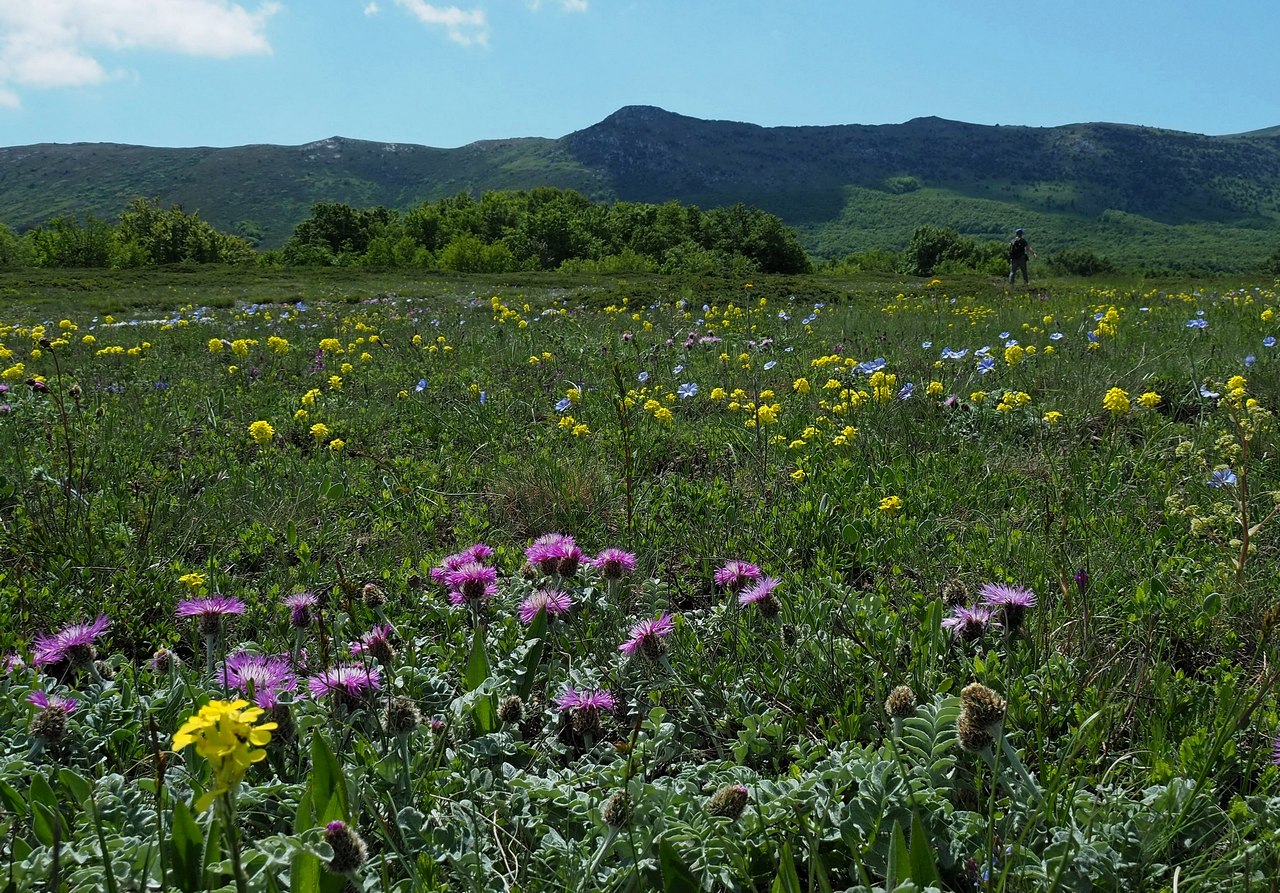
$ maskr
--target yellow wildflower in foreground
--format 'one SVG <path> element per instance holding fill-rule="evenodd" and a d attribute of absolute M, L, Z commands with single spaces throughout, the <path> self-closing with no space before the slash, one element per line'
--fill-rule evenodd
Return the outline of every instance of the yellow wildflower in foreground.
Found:
<path fill-rule="evenodd" d="M 1063 415 L 1060 411 L 1052 410 L 1044 414 L 1043 421 L 1048 425 L 1052 427 L 1056 426 L 1063 420 Z"/>
<path fill-rule="evenodd" d="M 265 446 L 270 443 L 275 434 L 274 429 L 269 422 L 263 420 L 259 420 L 252 423 L 249 427 L 249 433 L 253 440 L 260 446 Z"/>
<path fill-rule="evenodd" d="M 1115 415 L 1122 415 L 1130 412 L 1132 407 L 1128 393 L 1124 390 L 1118 387 L 1113 387 L 1105 395 L 1103 401 L 1104 408 Z"/>
<path fill-rule="evenodd" d="M 331 432 L 328 426 L 321 422 L 312 425 L 309 430 L 312 437 L 318 441 L 326 439 Z"/>
<path fill-rule="evenodd" d="M 1156 392 L 1149 391 L 1142 394 L 1137 401 L 1140 406 L 1147 409 L 1153 409 L 1159 406 L 1162 401 L 1162 397 Z"/>
<path fill-rule="evenodd" d="M 175 752 L 195 743 L 197 753 L 209 761 L 213 772 L 213 788 L 195 802 L 198 813 L 207 810 L 217 796 L 233 791 L 242 779 L 249 766 L 265 758 L 266 752 L 262 749 L 271 739 L 271 731 L 278 727 L 274 722 L 256 724 L 264 711 L 242 700 L 228 702 L 215 700 L 208 703 L 182 725 L 174 735 L 173 744 Z"/>
<path fill-rule="evenodd" d="M 903 502 L 901 497 L 895 495 L 887 497 L 881 499 L 879 505 L 879 511 L 889 517 L 893 517 L 900 513 L 903 506 Z"/>
<path fill-rule="evenodd" d="M 190 572 L 179 577 L 179 582 L 194 590 L 205 584 L 206 579 L 203 574 L 196 572 Z"/>
<path fill-rule="evenodd" d="M 335 438 L 329 442 L 329 449 L 335 453 L 341 453 L 345 446 L 345 441 L 339 438 Z"/>

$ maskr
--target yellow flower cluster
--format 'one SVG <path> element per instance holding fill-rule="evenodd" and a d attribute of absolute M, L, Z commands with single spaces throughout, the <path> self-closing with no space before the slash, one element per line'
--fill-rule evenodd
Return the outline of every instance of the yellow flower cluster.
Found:
<path fill-rule="evenodd" d="M 249 766 L 265 758 L 266 752 L 262 748 L 271 741 L 271 731 L 278 727 L 275 722 L 257 723 L 263 712 L 262 708 L 250 706 L 245 700 L 227 701 L 214 700 L 204 706 L 178 729 L 173 738 L 173 748 L 178 751 L 194 743 L 197 754 L 208 760 L 213 771 L 213 788 L 195 802 L 198 813 L 207 810 L 217 796 L 231 792 L 238 786 Z"/>
<path fill-rule="evenodd" d="M 1115 306 L 1110 306 L 1103 314 L 1102 318 L 1098 321 L 1095 333 L 1100 337 L 1113 337 L 1117 334 L 1120 317 L 1118 310 Z"/>
<path fill-rule="evenodd" d="M 1024 407 L 1031 402 L 1031 396 L 1025 392 L 1019 391 L 1005 391 L 996 407 L 997 411 L 1002 412 L 1007 412 Z"/>
<path fill-rule="evenodd" d="M 888 402 L 894 399 L 897 392 L 897 378 L 895 374 L 887 374 L 880 370 L 873 373 L 869 381 L 874 399 L 879 402 Z"/>
<path fill-rule="evenodd" d="M 1015 366 L 1020 364 L 1023 360 L 1026 353 L 1022 347 L 1016 344 L 1005 347 L 1004 354 L 1004 360 L 1010 366 Z"/>
<path fill-rule="evenodd" d="M 190 572 L 179 577 L 178 581 L 193 590 L 197 589 L 205 584 L 206 579 L 203 574 L 196 572 Z"/>
<path fill-rule="evenodd" d="M 249 429 L 249 433 L 252 439 L 260 446 L 265 446 L 270 443 L 274 436 L 274 429 L 270 423 L 264 420 L 259 420 L 250 424 Z"/>
<path fill-rule="evenodd" d="M 270 336 L 267 341 L 268 346 L 274 353 L 283 355 L 288 353 L 290 349 L 290 343 L 285 339 L 278 336 Z"/>
<path fill-rule="evenodd" d="M 1115 416 L 1124 415 L 1131 411 L 1132 406 L 1128 393 L 1119 387 L 1112 387 L 1103 398 L 1103 407 Z"/>
<path fill-rule="evenodd" d="M 879 503 L 879 508 L 880 512 L 888 517 L 893 517 L 900 513 L 903 507 L 903 502 L 901 497 L 895 495 L 882 498 Z"/>
<path fill-rule="evenodd" d="M 340 341 L 335 338 L 325 338 L 320 341 L 319 347 L 322 352 L 327 354 L 332 353 L 338 354 L 342 353 L 342 346 Z"/>
<path fill-rule="evenodd" d="M 1139 396 L 1137 403 L 1144 408 L 1149 409 L 1153 409 L 1159 406 L 1162 401 L 1162 397 L 1157 393 L 1152 391 L 1148 391 Z"/>

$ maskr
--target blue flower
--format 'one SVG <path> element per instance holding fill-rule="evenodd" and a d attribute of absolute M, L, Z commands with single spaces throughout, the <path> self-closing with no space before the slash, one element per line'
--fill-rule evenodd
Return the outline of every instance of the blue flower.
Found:
<path fill-rule="evenodd" d="M 921 348 L 927 350 L 932 347 L 933 341 L 925 341 L 921 343 Z"/>
<path fill-rule="evenodd" d="M 1256 363 L 1257 359 L 1255 355 L 1249 353 L 1244 359 L 1244 365 L 1247 367 L 1252 367 Z"/>
<path fill-rule="evenodd" d="M 802 320 L 802 324 L 809 325 L 816 320 L 816 314 L 811 314 Z"/>
<path fill-rule="evenodd" d="M 486 392 L 482 390 L 479 394 L 479 401 L 481 405 L 487 404 L 487 396 Z"/>
<path fill-rule="evenodd" d="M 887 363 L 884 357 L 878 357 L 876 359 L 862 362 L 856 367 L 856 371 L 861 374 L 870 374 L 882 370 L 886 367 Z"/>
<path fill-rule="evenodd" d="M 1222 469 L 1214 471 L 1208 483 L 1212 487 L 1218 488 L 1235 485 L 1238 480 L 1237 475 L 1229 469 Z"/>
<path fill-rule="evenodd" d="M 1262 341 L 1263 346 L 1269 348 L 1274 347 L 1278 340 L 1273 336 L 1266 336 Z"/>
<path fill-rule="evenodd" d="M 763 369 L 767 371 L 770 370 L 776 366 L 777 362 L 776 360 L 769 360 L 763 364 Z"/>
<path fill-rule="evenodd" d="M 423 378 L 416 383 L 415 390 L 417 393 L 421 393 L 427 389 L 428 385 L 427 379 Z"/>
<path fill-rule="evenodd" d="M 954 350 L 948 347 L 944 347 L 941 354 L 941 359 L 962 359 L 968 354 L 969 350 L 968 348 L 958 350 Z"/>
<path fill-rule="evenodd" d="M 572 404 L 572 400 L 567 396 L 560 399 L 555 405 L 555 411 L 562 413 L 569 409 Z"/>
<path fill-rule="evenodd" d="M 1099 342 L 1099 337 L 1097 333 L 1093 331 L 1087 333 L 1088 342 L 1095 343 Z"/>
<path fill-rule="evenodd" d="M 992 371 L 995 366 L 995 359 L 991 357 L 985 357 L 980 360 L 976 367 L 978 372 L 984 375 Z"/>
<path fill-rule="evenodd" d="M 1202 398 L 1209 399 L 1217 399 L 1221 393 L 1211 390 L 1202 384 L 1199 389 L 1199 393 Z"/>
<path fill-rule="evenodd" d="M 1049 335 L 1049 340 L 1056 341 L 1060 340 L 1065 336 L 1060 332 L 1055 332 Z"/>
<path fill-rule="evenodd" d="M 910 398 L 914 391 L 914 383 L 908 383 L 897 393 L 897 398 L 900 400 L 905 400 Z"/>
<path fill-rule="evenodd" d="M 1201 318 L 1196 318 L 1186 322 L 1185 326 L 1188 328 L 1193 328 L 1202 330 L 1208 328 L 1208 321 Z"/>
<path fill-rule="evenodd" d="M 999 333 L 999 338 L 1003 340 L 1010 338 L 1011 333 L 1007 331 Z"/>
<path fill-rule="evenodd" d="M 647 371 L 643 371 L 637 376 L 637 380 L 641 383 L 647 382 L 649 378 L 649 374 Z"/>
<path fill-rule="evenodd" d="M 780 320 L 784 321 L 790 321 L 791 317 L 786 311 L 779 311 L 777 316 Z"/>
<path fill-rule="evenodd" d="M 1017 339 L 1010 339 L 1005 342 L 1005 348 L 1019 345 Z"/>
<path fill-rule="evenodd" d="M 699 388 L 698 383 L 689 382 L 681 384 L 677 390 L 677 396 L 681 399 L 685 399 L 693 397 L 697 395 Z"/>

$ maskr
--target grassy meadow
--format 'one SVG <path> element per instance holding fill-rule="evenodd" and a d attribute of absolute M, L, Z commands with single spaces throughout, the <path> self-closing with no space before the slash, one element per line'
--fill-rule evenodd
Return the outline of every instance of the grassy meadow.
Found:
<path fill-rule="evenodd" d="M 1045 281 L 1011 290 L 983 278 L 888 281 L 772 277 L 746 281 L 534 275 L 523 278 L 168 270 L 139 273 L 31 273 L 0 277 L 0 858 L 0 890 L 1079 891 L 1276 890 L 1280 869 L 1280 756 L 1277 409 L 1280 402 L 1280 285 L 1273 281 Z"/>

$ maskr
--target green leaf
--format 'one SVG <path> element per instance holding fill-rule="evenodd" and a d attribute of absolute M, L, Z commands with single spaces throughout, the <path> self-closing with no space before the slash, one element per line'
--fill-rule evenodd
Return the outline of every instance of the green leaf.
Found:
<path fill-rule="evenodd" d="M 345 777 L 341 767 L 324 737 L 318 730 L 311 735 L 310 749 L 312 765 L 309 793 L 312 800 L 312 816 L 322 818 L 330 813 L 330 802 L 336 799 L 338 809 L 335 817 L 344 821 L 349 821 L 349 801 Z"/>
<path fill-rule="evenodd" d="M 75 799 L 82 807 L 91 798 L 93 789 L 91 783 L 73 770 L 68 768 L 61 768 L 58 773 L 60 779 Z"/>
<path fill-rule="evenodd" d="M 32 810 L 33 829 L 38 840 L 46 847 L 52 847 L 59 836 L 57 826 L 60 821 L 56 810 L 50 808 L 43 803 L 36 801 L 32 801 Z"/>
<path fill-rule="evenodd" d="M 185 893 L 196 893 L 203 889 L 203 864 L 204 836 L 190 809 L 182 799 L 175 799 L 170 844 L 170 881 Z"/>
<path fill-rule="evenodd" d="M 912 880 L 920 887 L 930 885 L 941 886 L 941 879 L 928 837 L 919 814 L 913 811 L 909 857 Z"/>
<path fill-rule="evenodd" d="M 58 808 L 57 798 L 47 779 L 41 774 L 37 772 L 32 777 L 29 792 L 29 799 L 33 804 L 38 803 L 56 812 Z"/>
<path fill-rule="evenodd" d="M 672 843 L 664 838 L 659 843 L 659 859 L 664 893 L 700 893 L 701 886 L 696 877 L 680 858 Z"/>
<path fill-rule="evenodd" d="M 789 842 L 784 842 L 780 848 L 779 857 L 779 867 L 771 888 L 772 893 L 801 893 L 801 885 Z"/>
<path fill-rule="evenodd" d="M 202 870 L 203 876 L 203 888 L 216 889 L 222 885 L 220 873 L 215 874 L 214 869 L 222 863 L 222 841 L 221 822 L 215 809 L 205 833 L 204 844 L 204 856 Z"/>
<path fill-rule="evenodd" d="M 530 626 L 527 640 L 530 645 L 516 690 L 517 695 L 526 701 L 530 698 L 537 679 L 537 672 L 544 653 L 548 621 L 546 608 L 542 607 L 538 612 Z"/>
<path fill-rule="evenodd" d="M 15 816 L 22 817 L 26 815 L 28 810 L 28 801 L 14 788 L 6 782 L 0 780 L 0 799 L 5 807 Z"/>
<path fill-rule="evenodd" d="M 290 867 L 290 893 L 318 893 L 322 868 L 318 857 L 304 849 L 299 848 L 294 855 Z"/>
<path fill-rule="evenodd" d="M 899 886 L 903 881 L 911 880 L 910 873 L 911 869 L 909 852 L 901 824 L 895 821 L 891 834 L 885 885 L 885 890 L 892 890 Z"/>
<path fill-rule="evenodd" d="M 484 642 L 484 636 L 485 630 L 483 625 L 478 624 L 473 634 L 473 640 L 464 675 L 464 690 L 469 692 L 480 686 L 490 676 L 490 668 L 485 651 Z"/>

